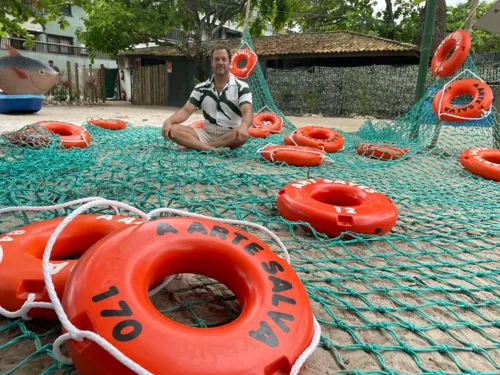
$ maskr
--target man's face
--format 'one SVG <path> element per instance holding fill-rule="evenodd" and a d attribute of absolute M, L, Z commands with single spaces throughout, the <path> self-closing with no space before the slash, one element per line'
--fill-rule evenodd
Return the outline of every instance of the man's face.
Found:
<path fill-rule="evenodd" d="M 227 51 L 225 49 L 221 49 L 219 50 L 215 50 L 213 55 L 212 62 L 212 68 L 215 74 L 219 76 L 223 76 L 227 74 L 229 70 L 230 63 Z"/>

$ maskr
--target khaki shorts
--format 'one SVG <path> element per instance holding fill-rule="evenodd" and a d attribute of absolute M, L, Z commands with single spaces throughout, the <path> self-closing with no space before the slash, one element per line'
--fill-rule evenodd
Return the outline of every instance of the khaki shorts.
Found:
<path fill-rule="evenodd" d="M 194 128 L 200 141 L 206 144 L 210 143 L 214 141 L 219 137 L 229 132 L 233 131 L 233 128 L 229 128 L 227 127 L 210 124 L 206 124 L 201 128 Z"/>

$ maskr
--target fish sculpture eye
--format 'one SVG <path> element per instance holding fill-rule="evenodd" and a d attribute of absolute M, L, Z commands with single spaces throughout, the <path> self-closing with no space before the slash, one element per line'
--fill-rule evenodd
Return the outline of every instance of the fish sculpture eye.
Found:
<path fill-rule="evenodd" d="M 44 75 L 45 74 L 45 70 L 44 69 L 40 69 L 39 72 L 40 75 Z"/>

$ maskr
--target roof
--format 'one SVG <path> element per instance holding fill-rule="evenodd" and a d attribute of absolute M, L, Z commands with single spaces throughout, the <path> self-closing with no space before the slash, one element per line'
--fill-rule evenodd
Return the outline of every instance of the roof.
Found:
<path fill-rule="evenodd" d="M 395 41 L 388 39 L 358 33 L 350 31 L 332 31 L 330 32 L 303 34 L 281 35 L 276 35 L 253 38 L 252 40 L 255 51 L 260 57 L 295 55 L 320 55 L 364 53 L 389 52 L 399 53 L 412 52 L 418 52 L 419 48 L 415 45 Z M 165 47 L 152 47 L 123 52 L 121 55 L 136 56 L 180 56 L 184 55 L 176 48 L 167 46 Z M 221 44 L 227 46 L 233 50 L 237 49 L 240 43 L 240 39 L 213 40 L 208 45 Z"/>

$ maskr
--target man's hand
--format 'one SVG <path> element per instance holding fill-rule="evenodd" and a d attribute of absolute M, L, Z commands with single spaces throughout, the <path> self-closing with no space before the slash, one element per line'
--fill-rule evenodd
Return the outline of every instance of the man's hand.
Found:
<path fill-rule="evenodd" d="M 248 129 L 245 127 L 240 127 L 236 129 L 235 130 L 236 134 L 236 138 L 235 139 L 236 143 L 243 145 L 248 140 L 249 136 Z"/>
<path fill-rule="evenodd" d="M 162 136 L 167 139 L 170 140 L 170 132 L 172 124 L 171 123 L 169 120 L 166 120 L 163 125 L 162 128 Z"/>

